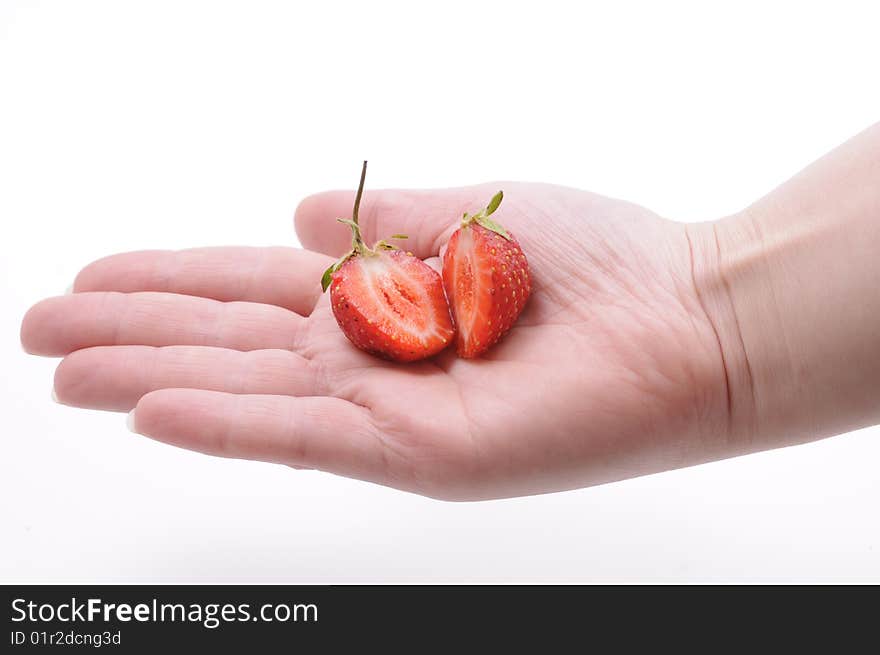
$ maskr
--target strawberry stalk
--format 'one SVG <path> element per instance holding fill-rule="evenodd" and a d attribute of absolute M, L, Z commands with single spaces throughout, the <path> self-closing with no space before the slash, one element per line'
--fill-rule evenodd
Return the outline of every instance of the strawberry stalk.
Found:
<path fill-rule="evenodd" d="M 364 254 L 367 249 L 362 238 L 358 222 L 359 208 L 363 192 L 367 167 L 367 161 L 364 161 L 352 212 L 352 219 L 337 218 L 337 221 L 350 226 L 352 230 L 352 249 L 347 257 L 355 253 Z"/>
<path fill-rule="evenodd" d="M 340 258 L 323 273 L 321 281 L 322 291 L 326 292 L 332 281 L 332 275 L 349 259 L 354 256 L 374 256 L 381 250 L 395 250 L 395 247 L 383 240 L 378 241 L 373 248 L 369 248 L 363 241 L 358 221 L 359 208 L 364 188 L 367 165 L 367 161 L 364 161 L 352 212 L 352 217 L 348 219 L 344 218 L 337 218 L 338 222 L 348 225 L 352 230 L 352 249 Z M 396 234 L 391 237 L 398 239 L 406 239 L 407 235 Z"/>

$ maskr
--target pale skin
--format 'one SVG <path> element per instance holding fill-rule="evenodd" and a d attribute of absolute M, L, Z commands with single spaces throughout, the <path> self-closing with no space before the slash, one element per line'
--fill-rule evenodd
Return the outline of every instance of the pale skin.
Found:
<path fill-rule="evenodd" d="M 805 441 L 880 423 L 880 128 L 874 125 L 744 211 L 709 223 L 687 225 L 662 218 L 639 206 L 574 189 L 538 184 L 500 183 L 433 191 L 366 191 L 359 217 L 367 243 L 401 232 L 411 236 L 404 246 L 433 265 L 464 211 L 478 211 L 500 187 L 506 196 L 495 217 L 517 236 L 530 262 L 534 292 L 514 329 L 479 360 L 459 360 L 451 349 L 418 364 L 391 364 L 356 350 L 339 330 L 319 284 L 322 271 L 350 246 L 350 230 L 333 219 L 350 215 L 354 191 L 327 192 L 306 198 L 296 211 L 296 230 L 304 248 L 222 248 L 124 253 L 93 262 L 77 275 L 72 294 L 43 300 L 24 316 L 21 341 L 29 353 L 62 358 L 53 382 L 57 399 L 67 406 L 133 412 L 134 431 L 163 442 L 213 455 L 260 460 L 325 471 L 448 500 L 479 500 L 573 489 Z"/>

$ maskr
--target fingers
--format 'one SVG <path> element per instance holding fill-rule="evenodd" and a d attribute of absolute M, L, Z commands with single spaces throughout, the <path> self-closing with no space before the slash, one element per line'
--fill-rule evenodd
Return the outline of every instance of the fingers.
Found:
<path fill-rule="evenodd" d="M 196 346 L 112 346 L 88 348 L 75 351 L 62 360 L 55 373 L 54 389 L 59 402 L 73 406 L 114 411 L 130 411 L 140 398 L 151 391 L 167 388 L 193 388 L 243 394 L 271 394 L 300 396 L 321 395 L 313 365 L 299 354 L 283 350 L 260 350 L 245 352 L 220 348 Z"/>
<path fill-rule="evenodd" d="M 81 348 L 110 345 L 191 345 L 225 347 L 242 351 L 275 348 L 296 351 L 302 344 L 307 319 L 291 311 L 272 305 L 244 302 L 225 303 L 210 299 L 163 293 L 140 293 L 92 292 L 49 298 L 32 307 L 23 319 L 21 334 L 22 345 L 28 353 L 49 356 L 62 356 Z"/>
<path fill-rule="evenodd" d="M 267 248 L 219 247 L 172 251 L 140 251 L 113 255 L 91 263 L 79 273 L 74 284 L 74 292 L 103 291 L 136 292 L 141 291 L 165 292 L 210 298 L 222 301 L 247 301 L 278 305 L 306 316 L 310 313 L 321 293 L 320 281 L 322 273 L 333 262 L 332 258 L 307 250 L 279 247 Z"/>
<path fill-rule="evenodd" d="M 217 456 L 259 460 L 314 468 L 381 483 L 386 477 L 384 448 L 367 409 L 344 400 L 328 397 L 310 397 L 296 398 L 272 395 L 238 395 L 211 391 L 180 389 L 166 389 L 148 394 L 140 400 L 135 410 L 133 428 L 136 432 L 179 447 Z"/>
<path fill-rule="evenodd" d="M 456 189 L 434 190 L 389 190 L 365 191 L 358 214 L 364 240 L 371 245 L 379 239 L 385 239 L 423 259 L 438 255 L 440 246 L 456 227 L 464 212 L 475 212 L 486 205 L 498 189 L 483 185 Z M 305 198 L 296 209 L 295 224 L 300 241 L 305 248 L 337 257 L 349 249 L 351 242 L 351 231 L 349 227 L 336 221 L 337 217 L 350 218 L 355 191 L 329 191 Z M 407 234 L 408 240 L 394 241 L 389 238 L 398 233 Z"/>

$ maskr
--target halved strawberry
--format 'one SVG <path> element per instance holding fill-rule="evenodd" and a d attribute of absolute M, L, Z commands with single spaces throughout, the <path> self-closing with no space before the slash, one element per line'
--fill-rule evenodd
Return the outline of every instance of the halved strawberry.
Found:
<path fill-rule="evenodd" d="M 517 240 L 499 224 L 488 218 L 498 207 L 504 194 L 499 191 L 485 209 L 473 215 L 465 214 L 460 228 L 450 237 L 443 261 L 443 282 L 452 310 L 457 331 L 456 350 L 460 357 L 472 358 L 481 354 L 497 342 L 511 327 L 523 309 L 531 292 L 531 280 L 527 260 Z"/>
<path fill-rule="evenodd" d="M 410 361 L 424 358 L 435 354 L 450 344 L 454 335 L 454 330 L 440 277 L 437 272 L 413 255 L 397 250 L 354 256 L 332 274 L 331 299 L 333 313 L 346 336 L 360 349 L 397 361 Z"/>
<path fill-rule="evenodd" d="M 353 249 L 327 270 L 322 279 L 323 290 L 330 288 L 332 311 L 343 332 L 355 346 L 370 353 L 396 361 L 412 361 L 425 358 L 435 354 L 450 344 L 455 332 L 444 293 L 441 277 L 435 270 L 411 254 L 398 250 L 381 240 L 371 249 L 363 243 L 357 222 L 366 169 L 365 161 L 351 219 L 337 219 L 353 228 Z M 403 234 L 393 238 L 406 238 Z"/>

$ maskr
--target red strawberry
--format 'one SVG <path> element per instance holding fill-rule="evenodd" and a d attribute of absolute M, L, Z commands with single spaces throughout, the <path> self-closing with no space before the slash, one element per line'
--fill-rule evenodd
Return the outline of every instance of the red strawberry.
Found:
<path fill-rule="evenodd" d="M 332 310 L 343 332 L 355 346 L 370 353 L 396 361 L 414 361 L 434 355 L 451 343 L 455 330 L 451 319 L 440 276 L 435 270 L 411 254 L 396 249 L 381 240 L 372 249 L 363 244 L 358 223 L 358 211 L 367 166 L 365 161 L 351 219 L 337 219 L 353 228 L 353 249 L 327 270 L 322 279 L 323 290 L 330 288 Z M 405 238 L 402 234 L 393 238 Z"/>
<path fill-rule="evenodd" d="M 531 292 L 530 272 L 526 258 L 516 239 L 499 224 L 488 218 L 499 206 L 504 194 L 500 191 L 492 199 L 487 207 L 474 215 L 465 214 L 460 228 L 450 237 L 443 261 L 443 278 L 446 294 L 449 299 L 458 332 L 456 347 L 458 355 L 465 358 L 477 357 L 497 342 L 511 327 L 524 307 Z"/>

